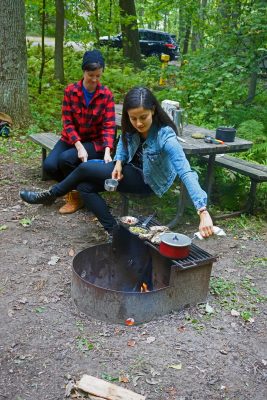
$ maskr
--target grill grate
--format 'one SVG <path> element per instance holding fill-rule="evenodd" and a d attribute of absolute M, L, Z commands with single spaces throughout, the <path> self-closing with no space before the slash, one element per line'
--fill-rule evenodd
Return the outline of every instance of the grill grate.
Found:
<path fill-rule="evenodd" d="M 216 261 L 216 257 L 210 254 L 196 245 L 192 243 L 190 247 L 190 252 L 188 257 L 183 259 L 176 259 L 172 260 L 173 264 L 181 269 L 187 269 L 193 267 L 204 265 L 208 262 L 212 262 Z M 154 217 L 147 225 L 147 229 L 153 226 L 157 226 L 162 225 Z M 148 217 L 138 216 L 139 222 L 134 226 L 138 227 L 142 227 L 142 224 L 146 219 Z M 159 246 L 153 244 L 149 241 L 145 241 L 147 245 L 148 245 L 158 252 L 159 252 Z"/>

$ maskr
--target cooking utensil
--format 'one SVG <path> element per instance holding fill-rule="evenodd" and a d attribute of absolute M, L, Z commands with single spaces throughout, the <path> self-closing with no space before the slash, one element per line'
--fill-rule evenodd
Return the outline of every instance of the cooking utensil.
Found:
<path fill-rule="evenodd" d="M 105 190 L 110 191 L 116 191 L 118 186 L 118 180 L 116 179 L 106 179 L 104 183 L 104 186 Z"/>
<path fill-rule="evenodd" d="M 224 142 L 222 140 L 216 139 L 210 136 L 205 136 L 204 141 L 208 143 L 219 144 L 224 144 Z"/>
<path fill-rule="evenodd" d="M 141 225 L 142 228 L 146 228 L 148 224 L 153 218 L 156 214 L 156 212 L 153 213 L 153 214 L 147 217 Z"/>
<path fill-rule="evenodd" d="M 221 140 L 225 142 L 233 142 L 235 141 L 236 129 L 231 127 L 219 127 L 216 129 L 216 133 L 215 138 Z"/>
<path fill-rule="evenodd" d="M 159 245 L 159 252 L 163 255 L 169 258 L 176 259 L 181 259 L 185 258 L 189 256 L 190 248 L 192 241 L 188 236 L 182 234 L 171 232 L 167 232 L 169 233 L 163 233 L 160 237 L 161 241 Z"/>

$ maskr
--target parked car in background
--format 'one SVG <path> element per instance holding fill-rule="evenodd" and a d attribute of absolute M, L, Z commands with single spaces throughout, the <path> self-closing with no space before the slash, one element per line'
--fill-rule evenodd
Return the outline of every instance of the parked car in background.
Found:
<path fill-rule="evenodd" d="M 162 53 L 166 54 L 170 56 L 170 60 L 174 60 L 178 58 L 179 54 L 179 47 L 176 41 L 175 35 L 166 32 L 148 29 L 139 29 L 139 40 L 141 53 L 145 56 L 158 56 L 160 57 Z M 122 33 L 110 37 L 106 36 L 100 37 L 100 46 L 106 45 L 116 48 L 122 48 Z"/>

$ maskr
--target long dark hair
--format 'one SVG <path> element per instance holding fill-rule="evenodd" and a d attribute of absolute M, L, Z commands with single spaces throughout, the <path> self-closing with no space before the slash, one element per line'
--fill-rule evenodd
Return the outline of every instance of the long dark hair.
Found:
<path fill-rule="evenodd" d="M 136 133 L 137 131 L 133 126 L 130 121 L 129 117 L 128 112 L 131 109 L 142 107 L 148 110 L 154 110 L 153 121 L 159 128 L 163 126 L 171 126 L 177 135 L 177 127 L 168 115 L 163 109 L 158 101 L 152 92 L 148 88 L 144 87 L 134 87 L 127 93 L 124 99 L 122 113 L 121 125 L 122 133 L 122 139 L 125 146 L 127 146 L 126 133 Z"/>

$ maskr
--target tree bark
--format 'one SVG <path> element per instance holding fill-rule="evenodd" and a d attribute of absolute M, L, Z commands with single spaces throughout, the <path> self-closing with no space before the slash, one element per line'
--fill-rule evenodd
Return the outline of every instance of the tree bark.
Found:
<path fill-rule="evenodd" d="M 55 1 L 56 9 L 56 18 L 55 41 L 55 46 L 54 67 L 54 71 L 55 79 L 59 80 L 60 83 L 64 83 L 64 57 L 63 59 L 64 53 L 64 0 L 57 0 Z"/>
<path fill-rule="evenodd" d="M 141 54 L 140 49 L 138 29 L 136 11 L 135 4 L 134 0 L 119 0 L 120 11 L 121 15 L 121 26 L 123 42 L 123 53 L 124 57 L 128 58 L 137 67 L 141 67 Z"/>
<path fill-rule="evenodd" d="M 99 44 L 99 39 L 100 35 L 99 28 L 99 13 L 98 0 L 96 0 L 94 1 L 95 5 L 95 31 L 96 39 L 96 43 Z"/>
<path fill-rule="evenodd" d="M 39 74 L 39 82 L 38 93 L 41 94 L 42 92 L 42 79 L 44 71 L 45 63 L 45 40 L 44 42 L 45 34 L 45 14 L 46 4 L 46 0 L 42 0 L 41 19 L 41 64 Z"/>
<path fill-rule="evenodd" d="M 191 32 L 191 22 L 192 21 L 188 22 L 188 24 L 186 28 L 184 40 L 183 49 L 182 54 L 184 55 L 188 53 L 189 43 L 190 36 Z"/>
<path fill-rule="evenodd" d="M 27 69 L 26 39 L 25 20 L 25 9 L 24 0 L 5 0 L 4 6 L 0 8 L 0 35 L 1 39 L 0 44 L 0 111 L 6 113 L 11 116 L 16 126 L 23 126 L 27 125 L 29 118 L 29 107 L 28 92 Z"/>

